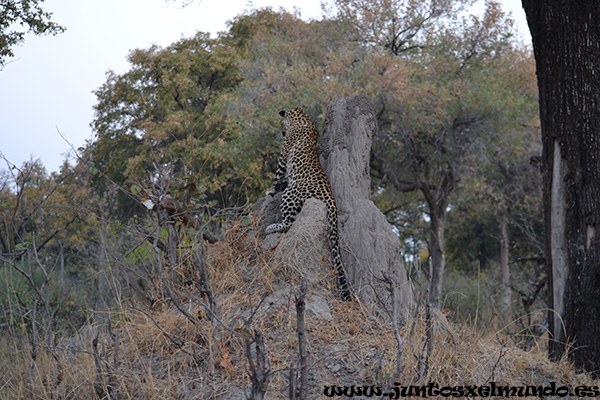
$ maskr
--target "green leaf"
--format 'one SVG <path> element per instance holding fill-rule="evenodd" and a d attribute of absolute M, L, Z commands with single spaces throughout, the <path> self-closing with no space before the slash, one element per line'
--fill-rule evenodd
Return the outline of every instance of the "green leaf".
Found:
<path fill-rule="evenodd" d="M 19 243 L 14 247 L 18 250 L 27 250 L 29 247 L 29 243 Z"/>

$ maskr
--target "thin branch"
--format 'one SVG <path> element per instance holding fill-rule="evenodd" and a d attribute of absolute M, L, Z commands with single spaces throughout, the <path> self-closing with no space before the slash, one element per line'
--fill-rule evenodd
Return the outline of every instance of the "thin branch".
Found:
<path fill-rule="evenodd" d="M 77 215 L 70 220 L 61 228 L 57 229 L 36 248 L 36 251 L 39 251 L 59 233 L 63 231 L 68 228 L 69 225 L 79 218 Z"/>
<path fill-rule="evenodd" d="M 149 243 L 153 245 L 156 243 L 156 245 L 161 252 L 165 253 L 167 250 L 167 248 L 163 241 L 159 238 L 153 235 L 145 228 L 137 224 L 131 223 L 129 225 L 133 226 L 136 230 L 137 231 L 143 235 L 144 235 L 144 240 L 148 241 Z M 137 247 L 137 245 L 134 249 L 134 251 Z"/>
<path fill-rule="evenodd" d="M 400 378 L 403 368 L 403 340 L 399 330 L 399 312 L 398 308 L 399 300 L 399 296 L 395 279 L 392 279 L 389 275 L 384 272 L 383 275 L 384 281 L 389 285 L 391 293 L 392 309 L 392 324 L 394 335 L 397 343 L 396 354 L 397 359 L 396 362 L 396 371 L 389 381 L 389 385 L 384 392 L 389 392 L 390 387 Z"/>
<path fill-rule="evenodd" d="M 306 342 L 305 320 L 304 316 L 306 304 L 305 301 L 306 300 L 307 284 L 304 279 L 301 284 L 299 294 L 296 298 L 297 326 L 298 346 L 300 366 L 299 364 L 301 374 L 300 379 L 299 398 L 303 399 L 307 398 L 308 384 L 307 353 Z"/>

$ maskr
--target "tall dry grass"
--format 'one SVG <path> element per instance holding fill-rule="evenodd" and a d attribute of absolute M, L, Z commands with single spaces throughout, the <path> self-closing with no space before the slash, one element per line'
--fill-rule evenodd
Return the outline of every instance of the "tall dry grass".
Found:
<path fill-rule="evenodd" d="M 197 321 L 193 323 L 178 311 L 164 294 L 149 310 L 134 301 L 125 301 L 112 313 L 110 328 L 87 324 L 76 337 L 58 338 L 55 346 L 40 349 L 37 360 L 31 369 L 31 347 L 27 337 L 5 334 L 0 339 L 0 399 L 242 399 L 250 385 L 248 357 L 245 351 L 245 342 L 256 329 L 263 334 L 270 371 L 267 399 L 288 399 L 289 369 L 291 362 L 298 363 L 295 299 L 302 275 L 297 266 L 281 265 L 274 262 L 271 249 L 260 249 L 261 239 L 254 236 L 251 228 L 240 224 L 231 229 L 224 240 L 205 250 L 211 288 L 217 303 L 217 313 L 214 318 L 199 302 L 191 286 L 172 284 L 180 302 Z M 565 358 L 558 362 L 550 362 L 546 356 L 546 346 L 543 337 L 530 352 L 519 349 L 518 340 L 508 334 L 505 325 L 494 325 L 492 329 L 483 332 L 474 324 L 452 324 L 442 313 L 434 312 L 432 318 L 434 333 L 431 353 L 427 355 L 425 311 L 417 308 L 402 325 L 402 372 L 398 380 L 403 385 L 435 382 L 441 385 L 483 385 L 492 381 L 504 385 L 545 385 L 552 381 L 562 385 L 600 385 L 599 381 L 577 371 Z M 385 385 L 393 375 L 397 364 L 396 340 L 389 318 L 375 316 L 373 308 L 367 304 L 341 302 L 329 287 L 335 287 L 334 275 L 325 269 L 322 277 L 309 287 L 308 299 L 323 298 L 329 305 L 328 313 L 307 312 L 306 325 L 309 366 L 309 398 L 324 399 L 323 386 Z M 174 271 L 176 276 L 188 276 L 192 273 L 185 260 Z"/>

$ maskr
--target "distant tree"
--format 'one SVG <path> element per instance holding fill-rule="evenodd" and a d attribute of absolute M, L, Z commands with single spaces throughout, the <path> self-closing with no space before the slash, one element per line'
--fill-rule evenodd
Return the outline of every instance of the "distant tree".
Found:
<path fill-rule="evenodd" d="M 487 144 L 485 154 L 471 169 L 465 181 L 460 184 L 461 200 L 455 211 L 466 210 L 487 226 L 476 224 L 475 233 L 476 251 L 470 253 L 464 251 L 469 229 L 461 229 L 462 221 L 456 219 L 452 222 L 458 225 L 458 230 L 454 227 L 455 232 L 463 238 L 463 242 L 454 242 L 457 247 L 453 253 L 477 255 L 481 271 L 486 269 L 488 260 L 492 255 L 494 260 L 500 262 L 503 311 L 506 316 L 511 316 L 510 309 L 512 302 L 512 283 L 510 277 L 510 264 L 519 259 L 541 258 L 544 254 L 535 232 L 540 230 L 530 228 L 539 226 L 541 202 L 541 177 L 539 173 L 539 166 L 536 162 L 541 154 L 535 73 L 532 50 L 517 48 L 502 55 L 508 67 L 503 70 L 505 82 L 515 91 L 523 94 L 521 101 L 508 107 L 521 114 L 509 127 Z M 459 212 L 462 217 L 470 218 Z"/>
<path fill-rule="evenodd" d="M 49 20 L 53 14 L 43 11 L 41 4 L 45 0 L 3 0 L 0 4 L 0 68 L 6 63 L 7 59 L 14 56 L 13 47 L 20 44 L 24 41 L 26 33 L 33 32 L 35 35 L 56 34 L 64 32 L 65 28 Z M 19 26 L 23 28 L 19 30 Z"/>
<path fill-rule="evenodd" d="M 43 303 L 47 312 L 49 306 L 56 307 L 54 316 L 44 324 L 59 324 L 55 319 L 65 323 L 61 328 L 77 326 L 86 320 L 82 314 L 88 304 L 71 301 L 78 290 L 87 290 L 92 272 L 88 263 L 91 254 L 96 250 L 98 243 L 94 241 L 96 221 L 90 217 L 99 208 L 94 205 L 95 200 L 85 179 L 89 175 L 79 167 L 72 167 L 65 163 L 61 168 L 61 172 L 48 175 L 39 160 L 32 160 L 17 166 L 7 161 L 8 170 L 0 170 L 0 267 L 8 266 L 28 282 L 23 306 L 32 307 L 31 301 L 42 294 L 36 288 L 45 288 Z M 15 311 L 7 300 L 13 295 L 11 288 L 19 287 L 18 279 L 12 277 L 0 291 L 0 323 L 6 322 L 6 317 Z M 42 274 L 46 283 L 39 282 Z M 51 280 L 53 285 L 47 285 Z"/>
<path fill-rule="evenodd" d="M 539 210 L 541 197 L 539 168 L 531 163 L 531 158 L 539 157 L 541 149 L 537 146 L 539 138 L 535 133 L 531 136 L 522 133 L 513 140 L 505 141 L 503 148 L 507 144 L 516 146 L 520 138 L 530 138 L 525 147 L 513 152 L 505 148 L 499 149 L 493 157 L 487 176 L 483 181 L 483 185 L 489 188 L 489 194 L 493 200 L 487 203 L 494 207 L 491 211 L 491 215 L 494 215 L 497 223 L 497 237 L 499 244 L 499 259 L 501 275 L 501 293 L 503 312 L 506 316 L 511 317 L 512 296 L 510 267 L 512 248 L 517 246 L 512 245 L 511 226 L 523 229 L 537 223 L 536 219 L 541 217 Z M 537 248 L 532 247 L 529 257 L 542 257 Z M 514 255 L 519 256 L 516 251 Z"/>
<path fill-rule="evenodd" d="M 544 203 L 546 230 L 546 247 L 550 297 L 549 328 L 550 333 L 549 352 L 552 359 L 559 359 L 568 349 L 570 358 L 578 365 L 600 376 L 600 262 L 600 141 L 600 45 L 600 8 L 595 0 L 568 1 L 554 0 L 542 1 L 522 0 L 532 37 L 537 69 L 543 149 Z"/>
<path fill-rule="evenodd" d="M 351 36 L 356 35 L 355 39 L 371 45 L 382 46 L 395 55 L 414 53 L 431 46 L 430 37 L 430 32 L 440 32 L 444 22 L 454 19 L 456 15 L 468 5 L 472 3 L 472 0 L 427 0 L 423 1 L 407 0 L 380 0 L 376 1 L 362 0 L 333 0 L 334 9 L 329 11 L 330 16 L 342 21 L 352 27 Z"/>
<path fill-rule="evenodd" d="M 526 296 L 526 289 L 536 286 L 539 276 L 545 274 L 537 268 L 538 273 L 531 281 L 523 282 L 511 278 L 511 265 L 519 265 L 533 261 L 532 265 L 537 266 L 536 260 L 543 259 L 544 253 L 540 232 L 542 219 L 541 206 L 541 177 L 537 161 L 541 153 L 541 145 L 539 139 L 539 128 L 535 126 L 527 126 L 523 128 L 505 132 L 501 140 L 492 141 L 486 148 L 487 156 L 482 158 L 466 175 L 457 187 L 459 193 L 455 200 L 456 205 L 449 213 L 447 243 L 449 265 L 470 274 L 478 271 L 487 272 L 500 266 L 500 284 L 496 292 L 500 300 L 497 304 L 505 316 L 513 318 L 511 310 L 515 299 L 513 290 L 515 286 Z M 530 78 L 526 86 L 534 85 L 535 80 Z M 518 270 L 516 277 L 522 276 Z M 523 283 L 528 288 L 521 288 Z"/>
<path fill-rule="evenodd" d="M 425 202 L 429 224 L 428 248 L 432 263 L 429 296 L 434 304 L 440 305 L 445 264 L 445 251 L 444 236 L 448 210 L 458 183 L 490 142 L 519 120 L 526 119 L 531 93 L 515 91 L 510 78 L 523 72 L 510 63 L 515 53 L 510 40 L 512 21 L 505 16 L 497 2 L 487 1 L 483 17 L 471 16 L 468 21 L 456 19 L 457 12 L 465 7 L 468 2 L 458 1 L 433 1 L 423 2 L 382 0 L 375 2 L 340 0 L 341 15 L 350 21 L 354 18 L 356 29 L 367 41 L 379 44 L 404 63 L 411 74 L 402 97 L 383 97 L 379 114 L 380 132 L 374 144 L 372 166 L 376 176 L 400 192 L 420 191 Z M 405 11 L 411 18 L 406 20 L 399 11 Z M 380 9 L 397 10 L 393 12 L 378 13 Z"/>
<path fill-rule="evenodd" d="M 96 137 L 86 150 L 95 174 L 93 188 L 106 196 L 110 210 L 123 219 L 130 218 L 135 212 L 136 194 L 143 195 L 145 191 L 151 191 L 150 182 L 158 170 L 170 180 L 169 186 L 174 197 L 206 197 L 220 207 L 229 206 L 240 196 L 245 200 L 245 191 L 248 187 L 241 184 L 247 176 L 234 175 L 238 154 L 228 144 L 233 137 L 216 123 L 207 109 L 218 96 L 234 87 L 240 78 L 233 59 L 234 53 L 201 32 L 194 37 L 181 40 L 164 49 L 157 46 L 132 51 L 129 57 L 131 70 L 121 75 L 110 72 L 106 83 L 95 92 L 98 99 L 92 124 Z"/>

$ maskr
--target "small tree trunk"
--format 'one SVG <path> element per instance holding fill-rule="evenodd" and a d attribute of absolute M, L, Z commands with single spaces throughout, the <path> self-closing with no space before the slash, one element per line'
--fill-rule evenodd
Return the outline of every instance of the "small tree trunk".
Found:
<path fill-rule="evenodd" d="M 429 251 L 432 264 L 432 268 L 430 280 L 429 301 L 435 306 L 439 308 L 441 305 L 441 300 L 443 277 L 445 266 L 444 239 L 444 233 L 447 214 L 445 207 L 440 207 L 438 211 L 430 213 L 430 230 Z"/>
<path fill-rule="evenodd" d="M 174 219 L 170 216 L 169 210 L 160 205 L 158 210 L 159 226 L 162 227 L 166 227 L 167 231 L 167 247 L 166 245 L 167 265 L 171 267 L 178 264 L 178 256 L 177 252 L 178 242 L 178 236 L 175 227 L 175 223 Z"/>
<path fill-rule="evenodd" d="M 60 258 L 60 285 L 63 292 L 65 291 L 64 276 L 65 261 L 64 256 L 64 248 L 61 242 L 59 240 L 60 252 L 59 256 Z"/>
<path fill-rule="evenodd" d="M 501 275 L 502 297 L 504 308 L 504 314 L 510 317 L 511 295 L 509 261 L 509 235 L 508 228 L 509 216 L 507 211 L 504 211 L 500 218 L 500 257 Z"/>
<path fill-rule="evenodd" d="M 246 354 L 251 371 L 251 379 L 252 383 L 251 388 L 251 392 L 249 400 L 262 400 L 265 395 L 269 381 L 270 373 L 270 367 L 268 363 L 265 350 L 263 337 L 260 331 L 256 330 L 254 332 L 255 354 L 255 361 L 252 355 L 251 346 L 252 341 L 250 339 L 246 339 Z"/>

